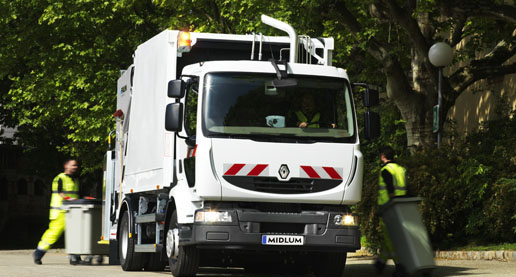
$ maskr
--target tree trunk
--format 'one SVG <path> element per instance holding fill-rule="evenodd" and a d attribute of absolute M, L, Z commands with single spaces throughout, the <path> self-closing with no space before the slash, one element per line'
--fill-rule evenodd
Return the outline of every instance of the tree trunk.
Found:
<path fill-rule="evenodd" d="M 426 104 L 425 98 L 421 97 L 418 102 L 411 105 L 405 105 L 399 104 L 399 101 L 394 100 L 400 112 L 402 117 L 406 122 L 405 127 L 407 134 L 407 147 L 426 147 L 435 144 L 436 138 L 432 131 L 432 107 Z"/>
<path fill-rule="evenodd" d="M 393 90 L 398 89 L 394 83 L 399 81 L 400 76 L 393 78 L 393 74 L 400 74 L 400 72 L 395 73 L 391 71 L 386 70 L 388 96 L 393 100 L 400 111 L 402 118 L 406 121 L 407 147 L 426 147 L 435 145 L 436 139 L 436 135 L 432 133 L 433 121 L 433 106 L 437 104 L 437 93 L 433 72 L 429 72 L 428 61 L 426 56 L 426 52 L 414 49 L 411 52 L 411 72 L 412 76 L 403 76 L 407 79 L 411 79 L 410 85 L 406 88 L 408 93 L 402 97 L 393 93 Z M 434 31 L 430 23 L 428 14 L 424 13 L 418 16 L 418 24 L 422 37 L 428 39 Z"/>
<path fill-rule="evenodd" d="M 397 105 L 403 117 L 406 121 L 407 143 L 409 147 L 426 147 L 435 143 L 437 137 L 432 133 L 433 121 L 433 106 L 437 104 L 437 91 L 431 76 L 424 64 L 426 61 L 426 57 L 421 56 L 417 51 L 412 51 L 412 59 L 411 63 L 412 73 L 412 79 L 413 93 L 419 95 L 418 101 L 413 103 L 410 107 L 404 107 Z"/>
<path fill-rule="evenodd" d="M 418 92 L 409 86 L 403 86 L 399 81 L 397 75 L 402 74 L 401 72 L 394 70 L 390 67 L 386 67 L 385 73 L 387 81 L 386 89 L 388 97 L 393 100 L 395 104 L 401 113 L 402 119 L 406 121 L 405 127 L 407 134 L 407 146 L 412 147 L 428 146 L 435 142 L 435 136 L 432 132 L 432 97 L 435 93 L 432 94 L 432 86 L 428 86 L 427 82 L 418 82 Z M 394 97 L 403 93 L 403 97 Z M 421 78 L 425 74 L 420 74 Z"/>

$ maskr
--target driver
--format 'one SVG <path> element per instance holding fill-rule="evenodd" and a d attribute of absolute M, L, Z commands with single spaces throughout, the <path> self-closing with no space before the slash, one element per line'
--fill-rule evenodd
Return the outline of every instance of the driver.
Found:
<path fill-rule="evenodd" d="M 307 93 L 302 96 L 301 101 L 300 110 L 296 111 L 295 113 L 298 120 L 297 126 L 301 128 L 319 128 L 320 112 L 317 112 L 315 108 L 315 101 L 314 97 L 310 94 Z"/>

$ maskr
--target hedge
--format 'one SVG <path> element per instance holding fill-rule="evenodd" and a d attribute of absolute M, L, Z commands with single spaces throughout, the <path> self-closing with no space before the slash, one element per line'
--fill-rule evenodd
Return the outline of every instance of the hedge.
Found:
<path fill-rule="evenodd" d="M 362 202 L 356 207 L 361 219 L 361 229 L 367 240 L 366 246 L 374 250 L 378 245 L 379 239 L 378 212 L 376 204 L 378 177 L 380 165 L 377 149 L 383 144 L 390 144 L 400 153 L 396 161 L 407 168 L 407 181 L 410 193 L 424 198 L 420 206 L 420 211 L 434 247 L 438 249 L 447 249 L 470 244 L 508 243 L 516 242 L 516 121 L 513 116 L 507 119 L 488 122 L 476 133 L 472 134 L 461 140 L 456 139 L 448 145 L 443 145 L 438 149 L 429 147 L 411 153 L 403 146 L 403 122 L 394 120 L 392 110 L 382 122 L 384 129 L 380 141 L 368 144 L 362 148 L 366 161 Z"/>

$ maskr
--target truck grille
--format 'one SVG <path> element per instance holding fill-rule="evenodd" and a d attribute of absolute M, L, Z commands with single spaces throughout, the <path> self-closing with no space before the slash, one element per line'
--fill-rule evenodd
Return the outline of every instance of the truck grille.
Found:
<path fill-rule="evenodd" d="M 342 180 L 320 179 L 298 178 L 293 178 L 288 181 L 280 181 L 275 177 L 261 177 L 239 176 L 222 176 L 226 181 L 235 186 L 249 190 L 263 192 L 279 194 L 296 194 L 320 192 L 331 189 L 342 183 Z"/>

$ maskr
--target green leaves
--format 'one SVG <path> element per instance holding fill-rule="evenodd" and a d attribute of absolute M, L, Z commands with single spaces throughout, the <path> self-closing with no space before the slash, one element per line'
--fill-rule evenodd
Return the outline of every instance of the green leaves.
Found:
<path fill-rule="evenodd" d="M 115 109 L 116 95 L 116 82 L 120 69 L 126 69 L 131 63 L 133 50 L 140 44 L 152 36 L 167 28 L 209 32 L 246 33 L 260 30 L 268 34 L 284 34 L 261 24 L 260 15 L 264 13 L 290 22 L 303 33 L 321 34 L 322 30 L 317 14 L 320 8 L 318 1 L 261 1 L 193 0 L 101 1 L 83 0 L 61 1 L 44 1 L 0 0 L 0 30 L 2 39 L 0 43 L 0 89 L 2 101 L 0 116 L 2 123 L 20 127 L 18 136 L 25 149 L 48 149 L 40 153 L 58 152 L 62 155 L 72 155 L 82 159 L 83 172 L 91 172 L 101 167 L 105 137 L 114 126 L 114 121 L 111 116 Z M 33 139 L 35 135 L 46 134 L 45 139 Z"/>
<path fill-rule="evenodd" d="M 83 160 L 84 171 L 89 172 L 101 167 L 103 143 L 99 143 L 107 134 L 114 124 L 111 114 L 115 108 L 116 94 L 116 85 L 119 69 L 126 68 L 131 62 L 131 53 L 135 46 L 143 40 L 143 33 L 136 37 L 131 29 L 132 24 L 124 9 L 112 2 L 82 1 L 33 1 L 2 1 L 1 7 L 9 9 L 13 15 L 10 20 L 2 19 L 2 36 L 6 46 L 0 49 L 0 77 L 3 81 L 1 88 L 4 117 L 10 119 L 11 124 L 21 126 L 19 136 L 26 148 L 39 147 L 43 148 L 50 147 L 52 151 L 60 151 L 66 155 L 73 155 Z M 36 129 L 47 130 L 59 130 L 53 140 L 58 144 L 49 145 L 44 141 L 30 139 Z M 86 157 L 86 152 L 98 155 Z M 83 144 L 93 148 L 85 149 Z"/>

